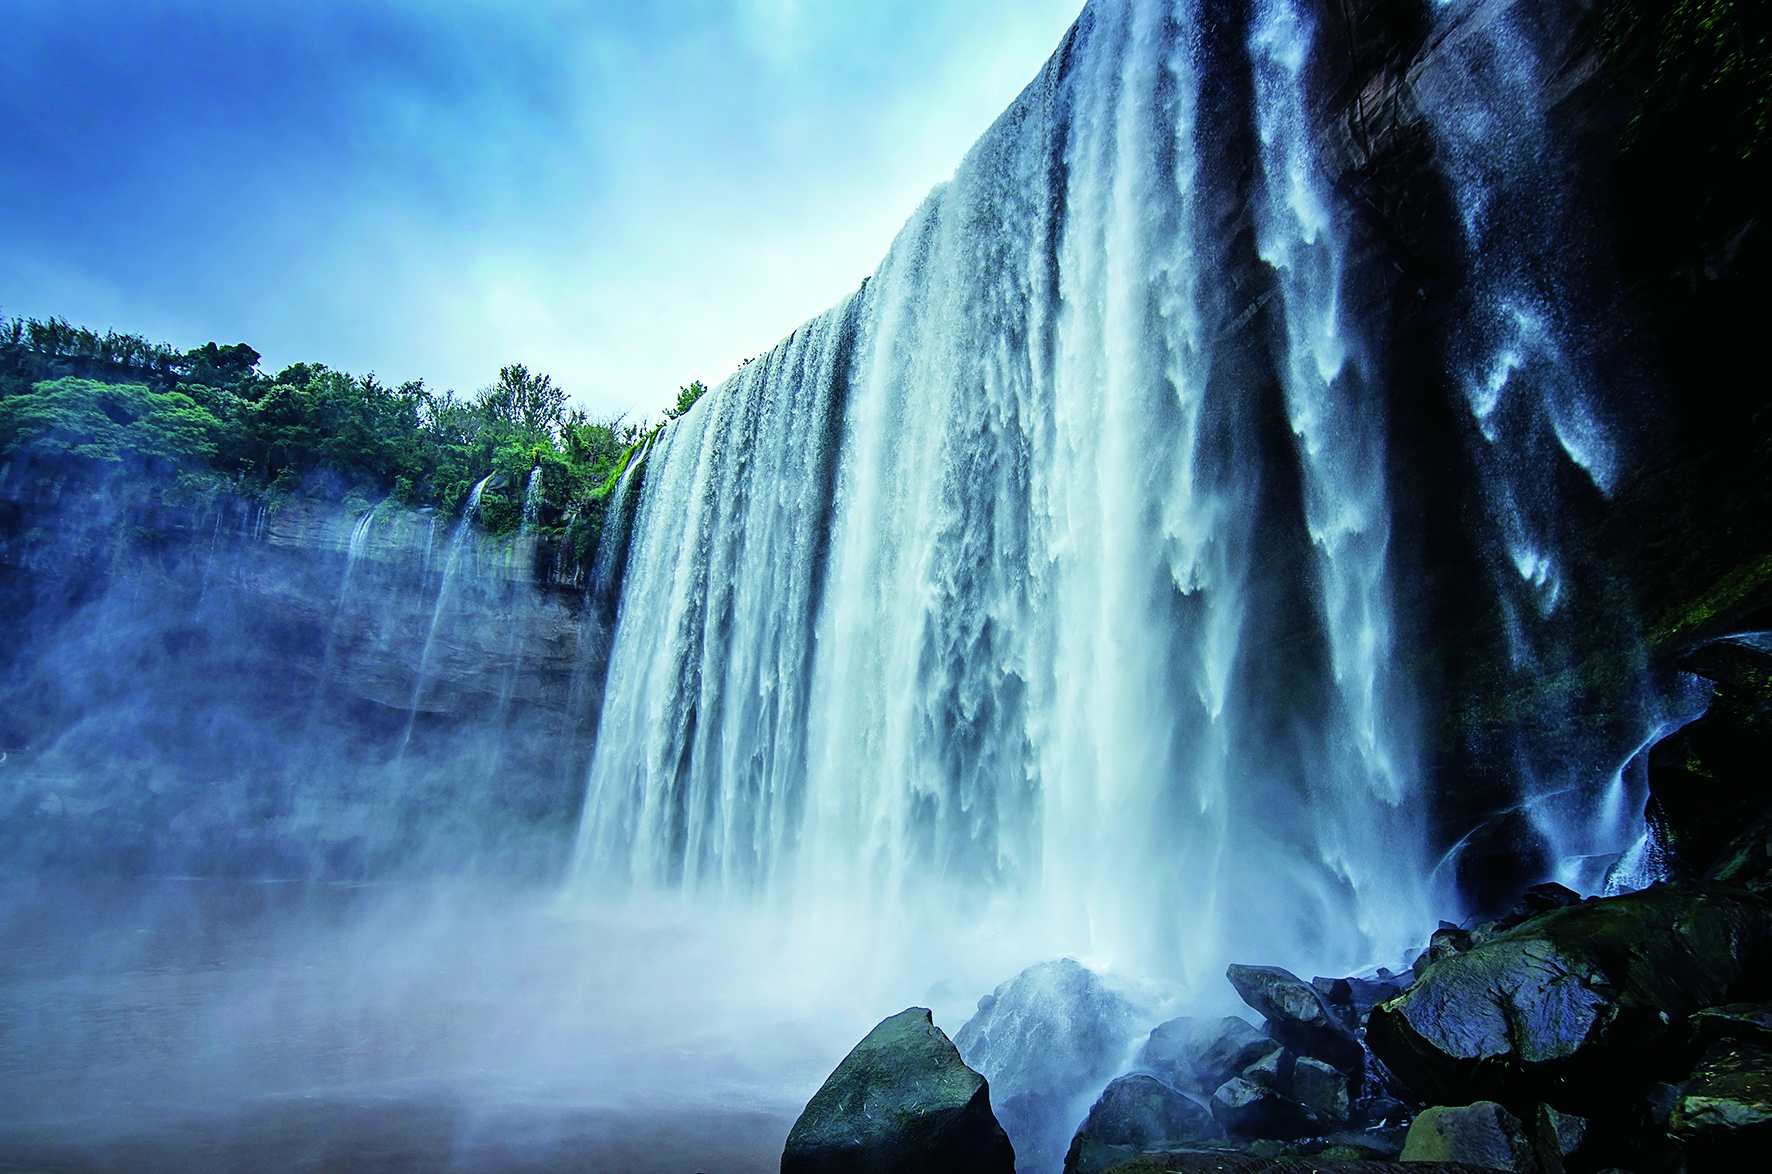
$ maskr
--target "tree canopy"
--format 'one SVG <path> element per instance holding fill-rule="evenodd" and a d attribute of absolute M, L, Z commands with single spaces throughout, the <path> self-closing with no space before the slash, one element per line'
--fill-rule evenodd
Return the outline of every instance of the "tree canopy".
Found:
<path fill-rule="evenodd" d="M 261 354 L 245 343 L 204 345 L 185 352 L 135 335 L 100 333 L 53 318 L 0 320 L 0 461 L 43 461 L 100 472 L 126 468 L 247 496 L 278 497 L 299 494 L 336 500 L 385 498 L 455 512 L 477 482 L 490 476 L 500 484 L 482 498 L 482 523 L 495 530 L 513 529 L 521 522 L 523 485 L 540 469 L 549 525 L 571 533 L 576 545 L 593 547 L 603 508 L 631 454 L 653 429 L 621 419 L 597 419 L 567 405 L 566 392 L 547 375 L 517 363 L 501 367 L 496 382 L 470 396 L 431 391 L 419 380 L 386 385 L 373 374 L 358 377 L 315 363 L 294 363 L 271 375 L 260 370 Z M 677 418 L 707 390 L 700 380 L 682 389 L 664 416 Z"/>

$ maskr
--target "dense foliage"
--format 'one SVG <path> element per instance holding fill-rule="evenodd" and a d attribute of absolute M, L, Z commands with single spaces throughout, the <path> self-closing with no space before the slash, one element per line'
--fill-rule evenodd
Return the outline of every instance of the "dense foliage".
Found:
<path fill-rule="evenodd" d="M 431 392 L 420 380 L 391 385 L 308 363 L 293 364 L 272 376 L 259 371 L 259 354 L 244 343 L 180 352 L 134 335 L 100 334 L 54 319 L 0 321 L 0 462 L 45 461 L 73 472 L 140 471 L 184 495 L 223 492 L 276 500 L 297 494 L 363 504 L 380 499 L 456 512 L 475 484 L 489 477 L 479 520 L 497 533 L 520 526 L 532 472 L 540 470 L 529 521 L 564 535 L 581 562 L 593 551 L 606 505 L 634 450 L 647 436 L 646 426 L 593 418 L 566 406 L 565 391 L 521 364 L 504 367 L 493 385 L 470 397 Z M 672 418 L 705 390 L 699 382 L 680 394 Z"/>

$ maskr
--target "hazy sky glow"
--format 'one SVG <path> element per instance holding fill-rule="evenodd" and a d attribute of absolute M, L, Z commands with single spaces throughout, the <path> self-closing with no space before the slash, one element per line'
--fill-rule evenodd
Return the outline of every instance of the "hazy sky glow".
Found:
<path fill-rule="evenodd" d="M 0 0 L 0 128 L 8 144 L 0 174 L 0 312 L 136 332 L 180 346 L 246 340 L 264 353 L 267 369 L 301 359 L 467 391 L 490 382 L 499 364 L 519 360 L 551 373 L 591 410 L 653 415 L 689 379 L 717 380 L 852 289 L 879 261 L 897 228 L 1054 50 L 1082 0 L 592 0 L 588 3 L 409 0 Z"/>

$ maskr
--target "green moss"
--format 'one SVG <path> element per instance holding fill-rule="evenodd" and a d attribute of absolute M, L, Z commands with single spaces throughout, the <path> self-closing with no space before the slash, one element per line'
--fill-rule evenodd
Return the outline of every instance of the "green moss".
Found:
<path fill-rule="evenodd" d="M 1746 558 L 1726 574 L 1713 589 L 1670 614 L 1656 628 L 1650 638 L 1657 644 L 1666 643 L 1696 628 L 1719 614 L 1740 603 L 1756 590 L 1772 582 L 1772 552 Z"/>
<path fill-rule="evenodd" d="M 1772 47 L 1769 43 L 1767 7 L 1762 0 L 1675 0 L 1672 4 L 1638 0 L 1613 0 L 1600 14 L 1596 41 L 1600 52 L 1614 64 L 1612 72 L 1629 95 L 1629 114 L 1623 137 L 1626 145 L 1638 140 L 1666 117 L 1673 106 L 1692 94 L 1726 94 L 1745 124 L 1745 133 L 1734 149 L 1744 159 L 1772 143 Z M 1639 59 L 1635 68 L 1617 68 L 1632 56 Z"/>

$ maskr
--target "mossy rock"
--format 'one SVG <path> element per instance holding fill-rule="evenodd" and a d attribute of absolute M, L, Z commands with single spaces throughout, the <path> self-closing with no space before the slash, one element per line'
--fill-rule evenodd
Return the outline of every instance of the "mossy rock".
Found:
<path fill-rule="evenodd" d="M 988 1083 L 965 1064 L 947 1036 L 934 1026 L 929 1009 L 910 1008 L 881 1022 L 851 1051 L 813 1097 L 789 1134 L 781 1164 L 782 1174 L 905 1174 L 938 1171 L 971 1174 L 1013 1174 L 1015 1163 L 1012 1145 L 991 1111 Z"/>

